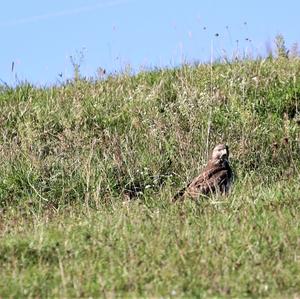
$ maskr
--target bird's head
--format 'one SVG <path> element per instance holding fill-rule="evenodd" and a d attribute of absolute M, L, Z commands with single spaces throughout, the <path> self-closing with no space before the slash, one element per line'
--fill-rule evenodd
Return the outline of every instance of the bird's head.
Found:
<path fill-rule="evenodd" d="M 212 154 L 212 160 L 217 161 L 221 161 L 228 160 L 229 156 L 229 150 L 227 145 L 225 144 L 220 144 L 214 147 Z"/>

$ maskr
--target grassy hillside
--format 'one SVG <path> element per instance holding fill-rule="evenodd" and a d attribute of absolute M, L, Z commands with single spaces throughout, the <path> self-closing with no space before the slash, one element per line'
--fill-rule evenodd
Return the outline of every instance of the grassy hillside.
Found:
<path fill-rule="evenodd" d="M 0 93 L 0 239 L 0 297 L 98 297 L 111 298 L 116 296 L 137 297 L 288 297 L 300 294 L 300 188 L 299 184 L 300 148 L 300 60 L 280 58 L 275 60 L 245 61 L 228 64 L 185 66 L 178 69 L 150 71 L 133 76 L 124 74 L 97 81 L 77 80 L 59 87 L 39 88 L 25 84 L 14 88 L 2 87 Z M 214 145 L 225 141 L 230 148 L 235 180 L 231 194 L 227 197 L 200 198 L 198 202 L 170 203 L 171 196 L 200 171 Z"/>

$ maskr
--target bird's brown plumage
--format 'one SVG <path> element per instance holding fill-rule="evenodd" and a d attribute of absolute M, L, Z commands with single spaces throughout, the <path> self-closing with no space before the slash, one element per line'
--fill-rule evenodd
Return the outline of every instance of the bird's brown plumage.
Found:
<path fill-rule="evenodd" d="M 229 153 L 228 146 L 224 144 L 218 144 L 214 149 L 212 153 L 211 159 L 210 159 L 200 175 L 195 178 L 184 188 L 177 193 L 173 199 L 173 201 L 187 197 L 191 197 L 195 199 L 201 195 L 207 195 L 211 193 L 220 192 L 224 194 L 228 192 L 232 179 L 232 171 L 228 161 Z"/>

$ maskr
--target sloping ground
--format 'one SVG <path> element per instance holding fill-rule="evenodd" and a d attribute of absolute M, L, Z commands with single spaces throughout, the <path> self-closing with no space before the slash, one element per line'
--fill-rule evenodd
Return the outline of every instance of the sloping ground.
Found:
<path fill-rule="evenodd" d="M 202 65 L 197 67 L 185 66 L 179 69 L 148 72 L 132 76 L 125 74 L 94 82 L 83 80 L 52 88 L 37 88 L 27 84 L 11 89 L 3 86 L 0 93 L 0 202 L 1 208 L 0 241 L 0 297 L 55 297 L 172 296 L 176 297 L 217 296 L 265 296 L 269 297 L 294 296 L 300 293 L 300 228 L 299 217 L 300 115 L 298 108 L 300 97 L 300 62 L 296 59 L 278 59 L 263 61 L 246 61 L 229 64 Z M 170 199 L 174 193 L 199 172 L 213 146 L 220 142 L 225 142 L 230 146 L 232 164 L 236 175 L 233 190 L 228 197 L 201 198 L 197 203 L 170 204 Z"/>

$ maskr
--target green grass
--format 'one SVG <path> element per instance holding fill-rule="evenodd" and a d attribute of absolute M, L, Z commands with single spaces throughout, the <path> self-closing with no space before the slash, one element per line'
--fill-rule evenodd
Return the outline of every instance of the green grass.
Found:
<path fill-rule="evenodd" d="M 158 70 L 131 75 L 126 73 L 99 81 L 77 80 L 58 87 L 39 88 L 26 83 L 14 88 L 1 87 L 0 96 L 0 278 L 0 298 L 41 297 L 167 297 L 243 297 L 296 298 L 300 293 L 300 184 L 300 115 L 298 107 L 300 99 L 300 60 L 283 58 L 271 60 L 244 61 L 228 64 L 185 66 L 171 70 Z M 171 196 L 199 172 L 213 146 L 223 141 L 229 145 L 236 180 L 228 197 L 217 196 L 176 204 L 170 202 Z"/>

